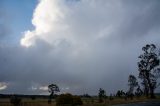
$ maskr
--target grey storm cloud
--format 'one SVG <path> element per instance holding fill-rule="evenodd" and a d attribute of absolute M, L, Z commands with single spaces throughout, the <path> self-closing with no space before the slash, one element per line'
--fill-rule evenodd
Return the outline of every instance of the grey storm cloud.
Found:
<path fill-rule="evenodd" d="M 1 0 L 0 3 L 0 40 L 4 38 L 10 34 L 11 32 L 11 30 L 7 21 L 8 21 L 7 11 L 5 9 L 3 5 L 4 1 L 5 0 Z"/>
<path fill-rule="evenodd" d="M 151 0 L 96 0 L 91 1 L 89 0 L 79 0 L 73 3 L 73 0 L 62 0 L 56 4 L 58 13 L 58 22 L 53 25 L 51 16 L 51 25 L 43 24 L 50 30 L 46 34 L 45 30 L 42 34 L 38 33 L 41 20 L 37 22 L 38 9 L 34 12 L 35 21 L 33 17 L 32 23 L 35 28 L 33 31 L 29 31 L 22 38 L 25 42 L 18 46 L 4 45 L 0 45 L 0 82 L 5 82 L 7 86 L 6 90 L 1 90 L 0 93 L 12 93 L 39 94 L 44 93 L 44 91 L 32 89 L 35 87 L 45 86 L 51 83 L 55 83 L 60 86 L 61 90 L 65 92 L 71 92 L 75 94 L 81 94 L 86 93 L 93 94 L 97 94 L 99 88 L 102 87 L 109 93 L 114 93 L 116 90 L 121 89 L 127 90 L 127 79 L 129 74 L 133 74 L 138 77 L 138 72 L 137 67 L 138 57 L 141 53 L 141 47 L 148 43 L 153 43 L 160 46 L 160 7 L 160 1 L 158 0 L 151 1 Z M 34 44 L 26 48 L 25 44 Z M 42 0 L 39 4 L 42 3 L 41 6 L 43 6 Z M 50 21 L 50 19 L 46 21 Z"/>

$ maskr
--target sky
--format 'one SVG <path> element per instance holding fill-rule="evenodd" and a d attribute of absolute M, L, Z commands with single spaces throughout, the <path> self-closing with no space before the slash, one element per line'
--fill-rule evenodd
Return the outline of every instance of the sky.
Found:
<path fill-rule="evenodd" d="M 53 83 L 58 85 L 62 94 L 67 92 L 75 94 L 82 94 L 87 93 L 93 95 L 99 94 L 98 93 L 99 88 L 103 88 L 108 95 L 115 92 L 120 89 L 127 91 L 128 87 L 127 83 L 129 74 L 132 74 L 138 77 L 138 71 L 137 62 L 139 61 L 138 57 L 142 52 L 142 48 L 144 45 L 153 43 L 158 47 L 160 47 L 160 0 L 13 0 L 0 0 L 0 93 L 34 94 L 49 94 L 47 88 L 49 84 Z M 156 92 L 160 92 L 160 88 L 156 88 Z"/>

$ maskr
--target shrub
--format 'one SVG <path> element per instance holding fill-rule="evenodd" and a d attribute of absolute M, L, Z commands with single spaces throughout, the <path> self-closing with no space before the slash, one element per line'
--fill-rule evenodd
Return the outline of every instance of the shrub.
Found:
<path fill-rule="evenodd" d="M 73 96 L 73 105 L 82 105 L 83 103 L 80 97 L 78 96 Z"/>
<path fill-rule="evenodd" d="M 21 102 L 21 98 L 20 98 L 16 96 L 12 96 L 10 99 L 10 103 L 14 105 L 15 106 L 19 106 Z"/>
<path fill-rule="evenodd" d="M 56 105 L 59 106 L 66 104 L 73 104 L 73 99 L 71 94 L 62 94 L 56 98 Z"/>
<path fill-rule="evenodd" d="M 32 95 L 30 98 L 33 100 L 37 99 L 36 98 L 36 96 Z"/>
<path fill-rule="evenodd" d="M 62 94 L 56 98 L 56 105 L 59 106 L 71 106 L 82 105 L 83 103 L 80 97 L 71 95 L 72 94 Z"/>

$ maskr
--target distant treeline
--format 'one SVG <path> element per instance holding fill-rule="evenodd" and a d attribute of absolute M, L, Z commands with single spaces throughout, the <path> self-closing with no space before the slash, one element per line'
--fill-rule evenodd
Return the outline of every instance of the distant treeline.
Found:
<path fill-rule="evenodd" d="M 0 94 L 0 98 L 12 98 L 10 97 L 14 96 L 22 98 L 29 98 L 33 99 L 37 98 L 48 99 L 50 97 L 47 95 L 31 95 L 17 94 Z"/>
<path fill-rule="evenodd" d="M 14 96 L 22 98 L 32 98 L 30 99 L 37 98 L 48 99 L 49 97 L 49 95 L 31 95 L 17 94 L 0 94 L 0 98 L 12 98 L 10 97 Z M 83 94 L 85 95 L 76 95 L 81 97 L 83 98 L 87 98 L 96 97 L 98 96 L 91 96 L 87 94 Z M 155 93 L 155 95 L 160 96 L 160 93 Z M 57 95 L 56 94 L 56 96 L 57 96 Z"/>
<path fill-rule="evenodd" d="M 22 98 L 27 98 L 36 99 L 37 98 L 48 99 L 50 95 L 31 95 L 17 94 L 0 94 L 0 98 L 10 98 L 14 96 Z M 88 95 L 89 94 L 86 94 L 82 95 L 75 95 L 78 96 L 86 98 L 96 97 L 96 95 L 92 96 Z M 57 97 L 55 96 L 59 96 L 55 94 L 54 96 Z"/>

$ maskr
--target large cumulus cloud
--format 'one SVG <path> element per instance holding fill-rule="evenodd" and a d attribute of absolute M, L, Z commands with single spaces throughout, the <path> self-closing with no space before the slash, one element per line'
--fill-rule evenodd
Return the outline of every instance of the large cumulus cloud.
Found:
<path fill-rule="evenodd" d="M 120 1 L 112 0 L 44 0 L 40 0 L 33 14 L 32 24 L 36 28 L 33 30 L 26 30 L 20 41 L 20 45 L 18 47 L 2 46 L 0 48 L 1 52 L 0 57 L 1 68 L 0 66 L 1 74 L 0 81 L 7 83 L 7 88 L 2 92 L 43 93 L 42 89 L 37 89 L 52 82 L 59 84 L 63 92 L 69 92 L 81 94 L 84 93 L 97 94 L 99 87 L 103 87 L 109 93 L 114 92 L 119 89 L 123 89 L 127 90 L 127 79 L 129 74 L 133 74 L 137 75 L 137 58 L 141 51 L 141 47 L 147 43 L 154 43 L 159 45 L 160 37 L 159 33 L 160 31 L 160 4 L 158 0 L 151 1 L 137 0 L 118 0 Z"/>

